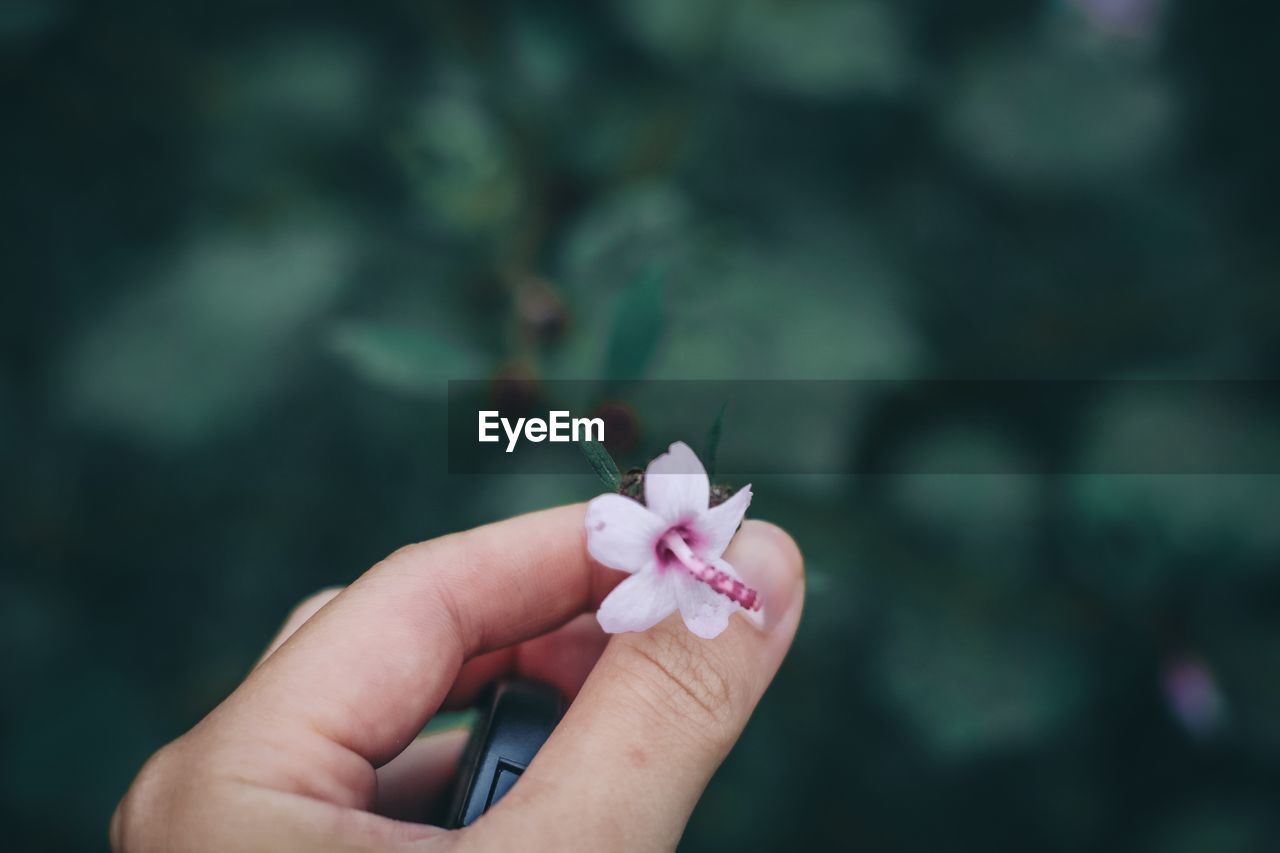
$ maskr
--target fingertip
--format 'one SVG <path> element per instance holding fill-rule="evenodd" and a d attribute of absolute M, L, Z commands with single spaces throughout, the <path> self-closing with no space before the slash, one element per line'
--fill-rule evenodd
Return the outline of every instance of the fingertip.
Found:
<path fill-rule="evenodd" d="M 748 584 L 753 586 L 760 592 L 764 605 L 763 625 L 768 631 L 792 614 L 803 600 L 804 560 L 799 546 L 786 530 L 770 522 L 753 519 L 744 522 L 725 555 L 729 563 L 740 572 Z"/>
<path fill-rule="evenodd" d="M 802 552 L 793 537 L 783 528 L 771 522 L 758 519 L 751 519 L 744 522 L 738 536 L 745 537 L 758 547 L 767 549 L 770 562 L 777 567 L 786 576 L 797 579 L 803 576 L 804 560 Z"/>

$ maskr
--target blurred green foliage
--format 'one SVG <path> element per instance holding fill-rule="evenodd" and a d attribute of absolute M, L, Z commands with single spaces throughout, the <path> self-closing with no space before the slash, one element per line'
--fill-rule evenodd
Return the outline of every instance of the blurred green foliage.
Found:
<path fill-rule="evenodd" d="M 188 729 L 239 681 L 291 605 L 318 587 L 345 582 L 401 543 L 595 493 L 593 477 L 448 477 L 442 452 L 444 381 L 451 378 L 1239 377 L 1275 375 L 1279 258 L 1273 5 L 1142 0 L 813 0 L 389 3 L 9 0 L 0 9 L 5 114 L 0 467 L 3 812 L 8 849 L 99 849 L 111 808 L 149 752 Z M 789 527 L 808 557 L 810 601 L 797 646 L 750 728 L 692 818 L 687 849 L 1083 850 L 1244 852 L 1280 849 L 1280 540 L 1275 477 L 1076 476 L 841 477 L 875 411 L 797 412 L 791 438 L 735 434 L 731 408 L 722 436 L 828 461 L 832 475 L 757 480 L 754 513 Z M 1163 429 L 1194 436 L 1198 425 L 1161 418 L 1159 401 L 1122 398 L 1060 428 L 1103 458 L 1123 458 Z M 995 411 L 904 442 L 920 459 L 1008 459 L 1029 452 Z M 1234 425 L 1242 441 L 1275 441 L 1268 425 L 1243 412 Z M 674 436 L 698 443 L 710 422 Z"/>

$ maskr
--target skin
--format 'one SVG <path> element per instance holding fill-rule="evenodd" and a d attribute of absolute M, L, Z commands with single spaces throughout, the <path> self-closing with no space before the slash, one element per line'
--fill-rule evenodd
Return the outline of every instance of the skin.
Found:
<path fill-rule="evenodd" d="M 764 629 L 736 615 L 725 633 L 710 642 L 691 635 L 676 614 L 648 632 L 605 636 L 590 613 L 625 575 L 592 562 L 585 548 L 583 504 L 539 512 L 402 548 L 344 589 L 323 591 L 299 605 L 245 681 L 193 729 L 152 756 L 136 777 L 111 820 L 110 841 L 117 853 L 160 851 L 425 850 L 673 850 L 704 787 L 741 733 L 792 642 L 803 605 L 803 561 L 793 541 L 780 528 L 758 521 L 745 521 L 725 556 L 766 600 Z M 548 680 L 574 699 L 563 721 L 509 795 L 469 828 L 451 831 L 417 822 L 454 773 L 465 732 L 414 738 L 436 710 L 467 706 L 488 681 L 512 673 Z"/>

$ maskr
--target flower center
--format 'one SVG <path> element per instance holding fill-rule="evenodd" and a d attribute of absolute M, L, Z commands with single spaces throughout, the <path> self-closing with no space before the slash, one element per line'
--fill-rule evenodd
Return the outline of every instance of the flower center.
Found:
<path fill-rule="evenodd" d="M 669 555 L 693 578 L 707 585 L 714 591 L 730 599 L 748 611 L 756 611 L 762 609 L 762 601 L 757 591 L 711 565 L 694 554 L 677 529 L 673 529 L 663 536 L 661 544 Z"/>

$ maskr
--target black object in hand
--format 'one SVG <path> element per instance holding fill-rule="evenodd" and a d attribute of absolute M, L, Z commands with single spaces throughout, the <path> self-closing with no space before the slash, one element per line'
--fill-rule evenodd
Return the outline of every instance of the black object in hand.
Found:
<path fill-rule="evenodd" d="M 564 702 L 558 691 L 544 683 L 526 680 L 509 680 L 498 685 L 472 732 L 462 755 L 446 825 L 451 829 L 470 825 L 511 789 L 555 727 L 564 711 Z"/>

